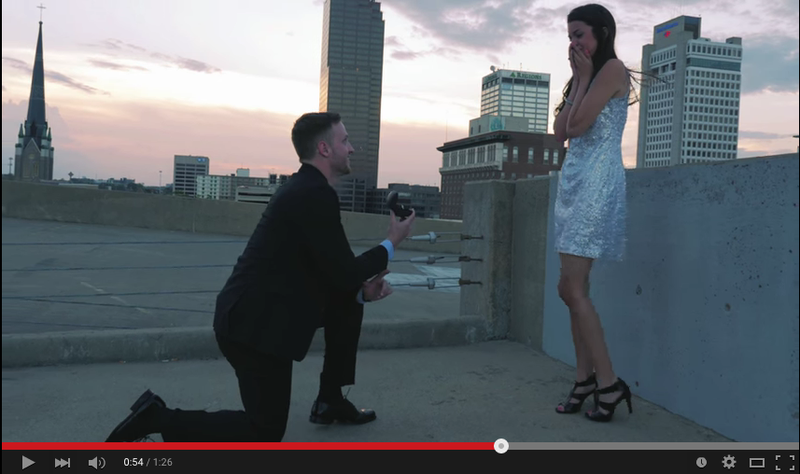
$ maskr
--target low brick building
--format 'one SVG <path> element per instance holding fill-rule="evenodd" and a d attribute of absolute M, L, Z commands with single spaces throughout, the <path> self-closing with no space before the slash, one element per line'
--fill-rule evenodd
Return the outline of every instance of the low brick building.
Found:
<path fill-rule="evenodd" d="M 462 219 L 464 184 L 471 181 L 498 179 L 514 180 L 531 178 L 538 175 L 547 175 L 551 171 L 560 170 L 566 151 L 563 142 L 559 142 L 553 134 L 533 133 L 502 130 L 476 135 L 445 143 L 436 149 L 442 152 L 441 183 L 441 219 Z"/>

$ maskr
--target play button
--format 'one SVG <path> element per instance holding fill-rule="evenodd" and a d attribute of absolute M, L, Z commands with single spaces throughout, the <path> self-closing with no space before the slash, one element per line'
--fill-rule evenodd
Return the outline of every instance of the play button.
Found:
<path fill-rule="evenodd" d="M 36 462 L 24 456 L 22 456 L 22 470 L 23 470 L 29 467 L 34 464 Z"/>

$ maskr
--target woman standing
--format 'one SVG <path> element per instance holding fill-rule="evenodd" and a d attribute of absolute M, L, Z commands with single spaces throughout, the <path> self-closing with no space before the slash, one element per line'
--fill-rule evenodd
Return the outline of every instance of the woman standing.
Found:
<path fill-rule="evenodd" d="M 605 342 L 599 317 L 589 296 L 589 275 L 594 259 L 620 260 L 624 252 L 625 240 L 626 196 L 625 176 L 621 152 L 621 139 L 626 120 L 631 88 L 630 73 L 615 54 L 616 23 L 610 12 L 600 5 L 590 4 L 573 9 L 568 15 L 569 59 L 573 75 L 565 88 L 563 101 L 556 110 L 555 135 L 561 141 L 569 140 L 568 155 L 562 166 L 555 208 L 555 246 L 561 260 L 561 274 L 558 286 L 559 295 L 569 309 L 577 363 L 577 380 L 567 399 L 556 408 L 557 413 L 576 413 L 590 394 L 595 394 L 595 408 L 585 413 L 593 421 L 610 421 L 617 404 L 625 400 L 631 413 L 631 391 L 627 384 L 614 373 Z"/>

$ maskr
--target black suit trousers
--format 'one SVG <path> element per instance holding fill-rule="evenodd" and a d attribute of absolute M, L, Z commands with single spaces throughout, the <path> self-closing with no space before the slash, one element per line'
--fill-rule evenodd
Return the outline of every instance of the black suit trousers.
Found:
<path fill-rule="evenodd" d="M 162 419 L 161 435 L 166 442 L 182 441 L 197 442 L 278 442 L 283 439 L 288 421 L 291 395 L 293 360 L 263 353 L 218 336 L 217 341 L 221 351 L 235 371 L 244 410 L 226 410 L 216 411 L 169 409 Z M 320 379 L 322 384 L 336 387 L 355 384 L 356 355 L 363 316 L 363 306 L 355 302 L 336 301 L 325 314 L 324 326 L 325 346 L 323 369 Z"/>

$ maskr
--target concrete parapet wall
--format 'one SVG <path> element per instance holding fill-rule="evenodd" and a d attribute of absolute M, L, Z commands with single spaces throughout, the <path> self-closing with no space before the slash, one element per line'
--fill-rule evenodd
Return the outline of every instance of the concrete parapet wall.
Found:
<path fill-rule="evenodd" d="M 634 394 L 738 441 L 798 441 L 798 189 L 798 154 L 710 164 L 626 171 L 628 194 L 628 245 L 623 262 L 595 262 L 591 277 L 591 295 L 602 322 L 615 371 L 631 385 Z M 516 181 L 513 202 L 511 273 L 513 296 L 486 309 L 482 316 L 491 322 L 500 315 L 494 308 L 511 307 L 507 337 L 541 348 L 546 354 L 574 366 L 575 360 L 568 311 L 556 292 L 561 267 L 554 246 L 553 209 L 557 188 L 557 176 L 542 179 Z M 487 207 L 501 208 L 506 204 L 484 200 L 502 198 L 489 192 L 496 183 L 488 182 L 466 186 L 464 229 L 472 229 Z M 507 278 L 484 269 L 485 286 L 493 286 L 491 278 Z M 477 314 L 462 306 L 462 314 Z"/>
<path fill-rule="evenodd" d="M 517 182 L 514 199 L 513 253 L 512 281 L 513 293 L 509 338 L 525 343 L 537 350 L 542 351 L 545 286 L 545 262 L 548 249 L 548 213 L 550 198 L 550 179 L 545 177 Z"/>
<path fill-rule="evenodd" d="M 104 225 L 125 226 L 164 230 L 243 236 L 249 236 L 254 229 L 264 209 L 264 205 L 231 201 L 202 199 L 93 189 L 86 189 L 8 180 L 2 180 L 2 213 L 4 217 Z M 390 217 L 382 215 L 342 212 L 342 222 L 349 239 L 354 240 L 353 245 L 364 246 L 377 245 L 386 235 Z M 416 218 L 413 234 L 418 235 L 434 232 L 461 232 L 462 226 L 461 221 L 451 221 Z M 426 242 L 406 241 L 401 248 L 410 250 L 429 251 L 433 253 L 461 253 L 461 242 L 431 244 Z M 458 239 L 460 235 L 442 235 L 438 241 Z"/>
<path fill-rule="evenodd" d="M 460 306 L 462 316 L 485 316 L 490 338 L 506 338 L 510 319 L 512 287 L 511 283 L 512 273 L 512 228 L 515 183 L 504 181 L 483 182 L 467 183 L 466 187 L 471 189 L 465 195 L 465 210 L 469 208 L 470 218 L 464 228 L 465 233 L 482 237 L 482 239 L 464 241 L 464 254 L 481 261 L 468 262 L 462 263 L 461 278 L 481 284 L 461 286 Z"/>
<path fill-rule="evenodd" d="M 202 359 L 222 357 L 216 341 L 213 329 L 209 327 L 191 327 L 187 328 L 159 328 L 126 330 L 78 331 L 25 334 L 3 334 L 2 339 L 2 360 L 4 368 L 95 363 L 134 362 L 152 362 L 175 359 Z M 486 328 L 482 318 L 451 318 L 434 321 L 365 321 L 359 340 L 359 349 L 390 349 L 424 347 L 441 347 L 467 345 L 486 340 Z M 319 329 L 308 352 L 320 352 L 324 350 L 324 331 Z"/>

